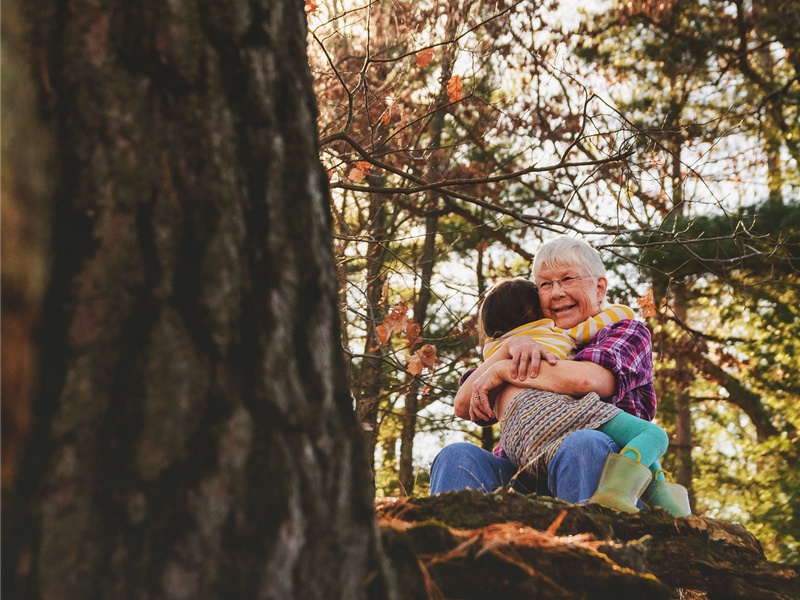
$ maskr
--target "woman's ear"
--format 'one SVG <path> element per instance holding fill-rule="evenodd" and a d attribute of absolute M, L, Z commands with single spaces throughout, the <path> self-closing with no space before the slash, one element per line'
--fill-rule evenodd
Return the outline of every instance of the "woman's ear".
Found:
<path fill-rule="evenodd" d="M 607 291 L 608 283 L 606 277 L 599 277 L 597 280 L 597 285 L 598 301 L 601 305 L 605 300 Z"/>

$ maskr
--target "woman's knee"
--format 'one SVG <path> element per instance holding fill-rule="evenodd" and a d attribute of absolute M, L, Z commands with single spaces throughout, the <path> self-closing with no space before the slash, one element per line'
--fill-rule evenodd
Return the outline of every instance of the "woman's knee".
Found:
<path fill-rule="evenodd" d="M 432 464 L 432 468 L 447 468 L 450 466 L 458 466 L 462 465 L 467 461 L 475 460 L 479 456 L 485 453 L 483 449 L 469 442 L 456 442 L 443 447 L 436 456 Z"/>
<path fill-rule="evenodd" d="M 605 455 L 611 452 L 619 452 L 620 448 L 618 444 L 609 436 L 597 430 L 579 430 L 567 436 L 562 443 L 558 452 L 576 453 L 580 455 Z"/>

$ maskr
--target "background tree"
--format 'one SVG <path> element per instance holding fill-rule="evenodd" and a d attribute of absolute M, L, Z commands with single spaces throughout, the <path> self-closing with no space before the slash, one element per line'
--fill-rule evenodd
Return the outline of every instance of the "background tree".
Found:
<path fill-rule="evenodd" d="M 452 386 L 440 391 L 442 382 L 455 380 L 476 338 L 468 337 L 456 344 L 463 321 L 476 306 L 475 286 L 462 265 L 486 253 L 486 272 L 477 275 L 487 279 L 527 273 L 532 254 L 527 250 L 541 234 L 529 225 L 553 227 L 561 213 L 592 215 L 585 198 L 575 207 L 567 199 L 576 188 L 571 179 L 561 187 L 548 177 L 554 170 L 579 180 L 599 164 L 618 159 L 619 146 L 595 133 L 591 150 L 581 144 L 586 105 L 565 94 L 563 85 L 550 90 L 555 70 L 546 60 L 558 50 L 550 35 L 534 40 L 533 29 L 542 25 L 539 10 L 521 2 L 486 3 L 347 3 L 316 6 L 310 20 L 311 59 L 321 110 L 322 155 L 331 176 L 339 262 L 342 266 L 344 319 L 354 378 L 354 391 L 370 448 L 384 448 L 387 457 L 399 456 L 400 489 L 410 493 L 414 479 L 412 464 L 417 415 L 439 397 L 452 396 Z M 418 344 L 429 343 L 437 347 L 437 368 L 422 375 L 402 376 L 406 355 L 417 350 L 407 339 L 389 348 L 377 335 L 378 326 L 401 301 L 405 303 L 422 335 Z M 499 262 L 492 261 L 499 247 L 509 250 Z M 517 93 L 503 89 L 510 73 Z M 430 260 L 426 258 L 430 242 L 438 248 Z M 523 93 L 527 87 L 543 89 L 540 95 Z M 509 22 L 517 26 L 513 35 L 508 33 Z M 401 439 L 398 453 L 393 439 Z M 445 345 L 456 353 L 441 352 Z M 420 398 L 419 388 L 430 392 Z"/>
<path fill-rule="evenodd" d="M 556 3 L 509 2 L 462 5 L 431 0 L 412 4 L 347 2 L 320 6 L 310 15 L 311 60 L 321 107 L 322 155 L 330 175 L 342 260 L 347 263 L 347 340 L 380 351 L 383 368 L 375 456 L 379 493 L 399 493 L 397 485 L 399 438 L 413 439 L 416 481 L 425 476 L 420 433 L 453 429 L 478 442 L 483 432 L 448 417 L 458 374 L 477 359 L 474 337 L 465 334 L 477 303 L 477 290 L 501 275 L 527 275 L 531 254 L 542 240 L 556 233 L 581 234 L 601 249 L 612 270 L 611 299 L 634 304 L 652 286 L 656 296 L 652 308 L 664 310 L 650 322 L 655 335 L 661 405 L 657 419 L 674 435 L 667 463 L 685 484 L 698 488 L 697 510 L 744 521 L 763 532 L 762 540 L 775 557 L 794 556 L 789 522 L 760 497 L 785 498 L 795 480 L 787 474 L 796 443 L 796 414 L 780 397 L 793 394 L 794 314 L 781 307 L 797 280 L 791 269 L 797 253 L 786 241 L 798 193 L 797 146 L 798 109 L 796 7 L 792 4 L 726 2 L 607 2 L 581 15 Z M 364 338 L 371 319 L 380 324 L 402 300 L 415 315 L 422 274 L 417 263 L 431 207 L 437 209 L 437 252 L 430 279 L 431 296 L 421 341 L 437 345 L 435 371 L 422 373 L 431 392 L 418 408 L 419 420 L 410 419 L 413 406 L 405 405 L 407 340 L 398 337 L 385 346 Z M 394 234 L 382 239 L 388 294 L 371 310 L 356 302 L 365 286 L 358 266 L 373 238 L 358 207 L 366 205 L 381 197 Z M 762 278 L 741 266 L 757 247 Z M 457 76 L 461 95 L 443 98 L 442 90 Z M 349 351 L 354 372 L 361 368 L 360 352 Z M 765 336 L 779 332 L 786 338 L 767 344 Z M 764 464 L 776 470 L 754 482 Z M 401 415 L 417 429 L 403 432 Z M 677 267 L 687 262 L 693 270 L 686 274 Z"/>
<path fill-rule="evenodd" d="M 665 312 L 655 330 L 660 363 L 661 418 L 674 419 L 674 471 L 687 487 L 696 480 L 706 493 L 701 510 L 760 522 L 763 543 L 773 550 L 781 537 L 784 557 L 796 557 L 796 510 L 789 505 L 782 511 L 764 498 L 796 495 L 795 479 L 788 475 L 798 451 L 795 410 L 786 408 L 780 396 L 796 394 L 795 382 L 783 376 L 758 376 L 746 365 L 762 361 L 781 372 L 793 367 L 784 343 L 793 347 L 797 315 L 783 307 L 797 285 L 795 226 L 798 188 L 796 140 L 798 120 L 797 41 L 776 23 L 776 6 L 721 1 L 700 4 L 689 2 L 655 2 L 609 3 L 609 10 L 586 21 L 581 56 L 604 67 L 615 106 L 640 132 L 632 179 L 641 182 L 634 190 L 660 217 L 646 221 L 647 228 L 657 224 L 661 232 L 650 237 L 634 235 L 619 241 L 642 246 L 638 256 L 659 300 L 665 298 Z M 727 451 L 701 452 L 722 445 L 720 430 L 708 421 L 709 413 L 724 422 L 737 422 L 737 414 L 747 414 L 749 433 L 735 436 L 740 447 L 766 443 L 770 450 L 747 449 L 755 458 L 740 463 Z M 774 453 L 768 464 L 784 475 L 752 485 L 765 451 Z M 764 331 L 771 331 L 770 338 L 788 334 L 773 346 L 763 344 Z M 798 18 L 796 5 L 786 12 L 787 24 Z M 727 481 L 724 500 L 718 492 L 720 481 Z M 699 460 L 699 473 L 692 467 Z"/>
<path fill-rule="evenodd" d="M 42 328 L 44 342 L 34 411 L 36 422 L 12 503 L 4 502 L 4 596 L 19 598 L 354 598 L 386 594 L 368 479 L 339 344 L 327 184 L 316 147 L 315 106 L 306 56 L 303 7 L 292 1 L 249 3 L 223 0 L 199 3 L 39 1 L 26 5 L 32 26 L 31 46 L 47 124 L 54 136 L 54 259 Z"/>

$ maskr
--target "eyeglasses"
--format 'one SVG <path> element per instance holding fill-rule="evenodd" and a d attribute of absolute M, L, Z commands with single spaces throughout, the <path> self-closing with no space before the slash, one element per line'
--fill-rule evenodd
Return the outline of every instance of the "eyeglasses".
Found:
<path fill-rule="evenodd" d="M 579 276 L 569 276 L 559 279 L 543 282 L 535 285 L 539 292 L 547 294 L 552 293 L 554 288 L 555 284 L 559 284 L 564 289 L 570 289 L 576 287 L 581 279 L 592 278 L 594 276 L 586 275 Z"/>

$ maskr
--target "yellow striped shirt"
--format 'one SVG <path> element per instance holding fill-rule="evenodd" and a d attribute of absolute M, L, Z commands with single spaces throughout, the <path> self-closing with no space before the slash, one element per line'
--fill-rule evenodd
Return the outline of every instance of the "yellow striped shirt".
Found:
<path fill-rule="evenodd" d="M 570 358 L 577 346 L 585 345 L 595 336 L 598 331 L 607 325 L 626 319 L 634 319 L 635 313 L 629 306 L 615 304 L 609 306 L 596 315 L 567 330 L 556 327 L 553 319 L 542 319 L 525 324 L 510 331 L 498 338 L 491 338 L 486 341 L 483 348 L 484 360 L 489 358 L 501 345 L 504 341 L 510 338 L 524 335 L 544 345 L 557 356 L 562 359 Z"/>

